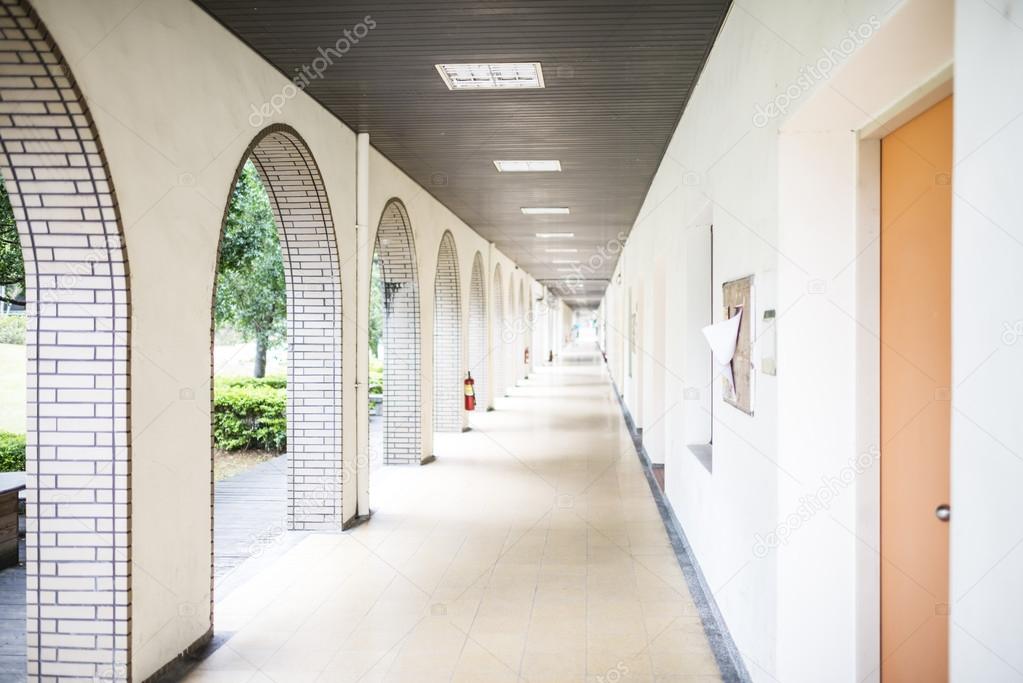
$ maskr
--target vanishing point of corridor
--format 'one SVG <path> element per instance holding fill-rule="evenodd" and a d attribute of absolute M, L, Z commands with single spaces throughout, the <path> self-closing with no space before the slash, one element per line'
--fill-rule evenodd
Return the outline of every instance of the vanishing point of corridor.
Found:
<path fill-rule="evenodd" d="M 411 683 L 480 681 L 532 683 L 682 681 L 720 681 L 718 667 L 598 351 L 590 345 L 567 349 L 556 366 L 540 367 L 510 392 L 497 411 L 478 415 L 472 430 L 437 443 L 437 462 L 427 467 L 375 470 L 373 519 L 347 534 L 309 534 L 267 569 L 216 602 L 215 611 L 221 640 L 186 680 L 193 681 L 406 681 Z"/>

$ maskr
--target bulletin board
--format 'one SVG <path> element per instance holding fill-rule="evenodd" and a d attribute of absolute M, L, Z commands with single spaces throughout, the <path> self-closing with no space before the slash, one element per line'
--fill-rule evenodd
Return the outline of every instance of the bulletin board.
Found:
<path fill-rule="evenodd" d="M 732 317 L 741 309 L 742 313 L 740 320 L 736 350 L 731 362 L 734 387 L 730 386 L 727 378 L 723 379 L 723 400 L 748 415 L 753 415 L 754 374 L 753 369 L 753 341 L 755 337 L 754 325 L 756 313 L 753 300 L 754 290 L 754 275 L 724 283 L 722 287 L 724 314 L 726 320 Z"/>

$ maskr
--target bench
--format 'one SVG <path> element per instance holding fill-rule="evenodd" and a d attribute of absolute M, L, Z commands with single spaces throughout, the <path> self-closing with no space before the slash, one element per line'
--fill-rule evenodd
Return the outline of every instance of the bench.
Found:
<path fill-rule="evenodd" d="M 19 514 L 19 493 L 26 488 L 26 476 L 24 472 L 8 472 L 0 474 L 0 568 L 4 568 L 17 565 L 19 561 L 19 540 L 18 536 L 19 528 L 18 520 Z"/>

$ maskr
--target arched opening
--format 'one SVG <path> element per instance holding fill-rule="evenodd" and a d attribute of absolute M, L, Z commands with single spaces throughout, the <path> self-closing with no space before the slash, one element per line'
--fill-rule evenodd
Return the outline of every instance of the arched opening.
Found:
<path fill-rule="evenodd" d="M 505 369 L 506 365 L 504 356 L 507 352 L 505 346 L 505 325 L 504 290 L 501 265 L 497 264 L 494 271 L 492 291 L 492 306 L 493 310 L 492 321 L 491 348 L 490 355 L 493 366 L 493 390 L 491 408 L 496 408 L 497 399 L 504 395 L 506 383 Z"/>
<path fill-rule="evenodd" d="M 222 226 L 214 304 L 215 351 L 212 362 L 214 457 L 233 446 L 283 453 L 243 473 L 214 483 L 214 577 L 217 588 L 246 560 L 261 557 L 285 530 L 340 530 L 342 521 L 341 405 L 342 331 L 340 275 L 332 219 L 322 179 L 306 144 L 292 128 L 276 125 L 263 130 L 250 145 L 236 173 Z M 249 345 L 244 368 L 230 362 L 239 352 L 224 353 L 219 349 L 225 322 Z M 286 341 L 286 353 L 274 353 L 274 343 Z M 249 378 L 223 377 L 240 374 L 250 367 Z"/>
<path fill-rule="evenodd" d="M 18 487 L 25 485 L 25 553 L 0 579 L 5 604 L 25 609 L 24 631 L 4 631 L 21 639 L 8 645 L 27 658 L 27 675 L 34 679 L 112 680 L 130 677 L 131 617 L 131 490 L 129 404 L 130 321 L 127 261 L 118 206 L 102 148 L 84 97 L 45 27 L 28 4 L 17 0 L 0 4 L 0 51 L 4 56 L 4 78 L 0 83 L 0 164 L 18 244 L 7 229 L 5 251 L 11 265 L 23 258 L 24 280 L 18 287 L 5 286 L 5 297 L 23 302 L 24 346 L 12 360 L 16 372 L 23 372 L 27 404 L 20 430 L 24 436 L 11 469 L 24 469 L 24 482 L 5 488 L 3 506 L 18 515 Z"/>
<path fill-rule="evenodd" d="M 486 409 L 488 377 L 487 366 L 487 315 L 484 267 L 481 254 L 477 251 L 473 260 L 470 283 L 468 318 L 468 359 L 469 369 L 475 382 L 475 391 L 478 403 L 477 410 Z"/>
<path fill-rule="evenodd" d="M 464 372 L 462 365 L 461 301 L 459 272 L 456 247 L 453 236 L 448 230 L 442 237 L 439 249 L 434 285 L 434 345 L 433 400 L 434 432 L 439 433 L 455 433 L 462 431 L 463 405 L 462 381 Z"/>
<path fill-rule="evenodd" d="M 417 464 L 422 460 L 420 361 L 420 310 L 417 266 L 412 228 L 404 206 L 399 200 L 391 200 L 383 210 L 376 236 L 373 259 L 378 273 L 383 306 L 379 358 L 382 362 L 382 451 L 384 464 Z"/>

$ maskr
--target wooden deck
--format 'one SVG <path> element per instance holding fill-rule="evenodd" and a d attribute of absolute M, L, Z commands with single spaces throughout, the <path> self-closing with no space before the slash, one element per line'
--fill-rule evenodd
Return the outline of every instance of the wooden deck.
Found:
<path fill-rule="evenodd" d="M 287 455 L 282 455 L 235 476 L 215 483 L 214 494 L 214 591 L 216 599 L 222 598 L 293 544 L 301 535 L 287 531 Z"/>
<path fill-rule="evenodd" d="M 0 681 L 25 681 L 27 677 L 25 659 L 26 640 L 25 635 L 25 620 L 26 616 L 25 597 L 25 569 L 23 563 L 0 571 Z M 21 559 L 25 557 L 24 538 L 19 541 Z M 20 520 L 21 530 L 24 531 L 24 517 Z"/>

